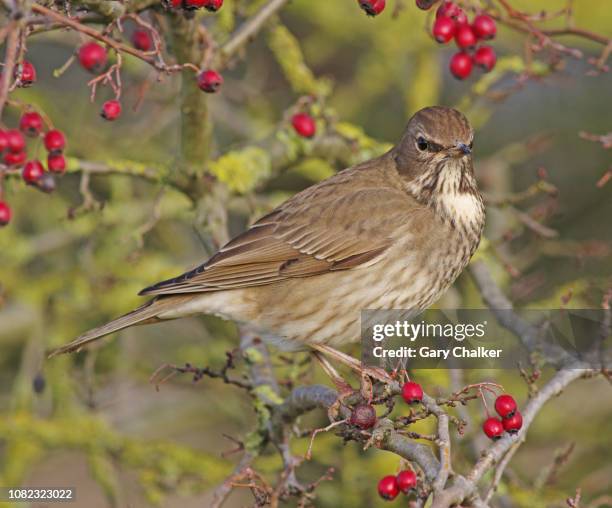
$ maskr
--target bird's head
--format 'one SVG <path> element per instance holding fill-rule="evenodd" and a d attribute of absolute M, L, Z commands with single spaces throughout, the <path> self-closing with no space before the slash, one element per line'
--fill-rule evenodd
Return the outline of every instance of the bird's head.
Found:
<path fill-rule="evenodd" d="M 422 109 L 413 116 L 409 122 L 402 138 L 391 152 L 398 172 L 404 181 L 408 192 L 421 202 L 428 203 L 439 200 L 443 194 L 457 195 L 464 194 L 478 195 L 477 187 L 472 164 L 472 153 L 474 132 L 466 117 L 460 112 L 451 108 L 436 106 Z"/>
<path fill-rule="evenodd" d="M 412 179 L 421 175 L 426 172 L 434 171 L 446 162 L 452 166 L 463 167 L 467 170 L 471 170 L 471 160 L 474 132 L 466 117 L 460 112 L 451 108 L 436 106 L 426 108 L 419 111 L 410 119 L 402 138 L 393 151 L 398 170 L 402 176 Z"/>

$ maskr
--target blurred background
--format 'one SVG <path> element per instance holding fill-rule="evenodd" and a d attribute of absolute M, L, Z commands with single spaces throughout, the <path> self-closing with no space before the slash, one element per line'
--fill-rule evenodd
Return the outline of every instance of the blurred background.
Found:
<path fill-rule="evenodd" d="M 604 134 L 612 130 L 612 75 L 589 75 L 588 57 L 598 57 L 601 47 L 578 38 L 561 38 L 564 43 L 585 51 L 585 59 L 553 62 L 538 54 L 534 74 L 525 79 L 524 36 L 501 26 L 494 44 L 500 60 L 492 73 L 457 82 L 446 69 L 454 48 L 437 46 L 427 31 L 433 14 L 420 11 L 409 1 L 392 17 L 396 2 L 391 0 L 387 12 L 373 20 L 363 15 L 352 0 L 323 1 L 293 0 L 226 73 L 223 91 L 209 99 L 213 129 L 212 161 L 201 163 L 218 181 L 210 195 L 195 203 L 162 180 L 125 176 L 122 172 L 172 172 L 181 142 L 179 97 L 180 77 L 173 74 L 156 83 L 151 67 L 126 57 L 123 75 L 123 117 L 111 125 L 98 116 L 100 104 L 111 96 L 101 88 L 94 104 L 89 103 L 88 75 L 76 64 L 54 77 L 80 43 L 77 34 L 56 30 L 29 38 L 28 57 L 38 69 L 38 81 L 33 88 L 16 91 L 11 97 L 45 111 L 68 137 L 69 170 L 51 196 L 9 180 L 6 185 L 15 219 L 0 231 L 0 485 L 76 486 L 77 506 L 91 508 L 115 506 L 209 506 L 211 489 L 231 471 L 241 454 L 229 453 L 256 425 L 251 401 L 241 390 L 207 378 L 194 385 L 188 376 L 177 377 L 156 390 L 148 378 L 163 363 L 223 366 L 226 352 L 238 346 L 235 325 L 211 318 L 199 318 L 125 331 L 86 353 L 44 361 L 44 351 L 139 304 L 139 289 L 202 263 L 214 249 L 218 224 L 227 224 L 232 234 L 295 192 L 355 162 L 380 154 L 399 138 L 409 117 L 423 106 L 438 104 L 460 107 L 476 127 L 475 162 L 479 179 L 489 199 L 486 257 L 500 284 L 518 306 L 538 308 L 598 307 L 612 276 L 612 183 L 600 184 L 611 163 L 609 150 L 579 133 Z M 500 489 L 506 507 L 565 506 L 564 499 L 581 486 L 586 503 L 612 492 L 612 386 L 600 377 L 575 383 L 539 415 Z M 361 451 L 355 443 L 344 445 L 331 433 L 317 437 L 313 460 L 299 470 L 301 479 L 312 482 L 332 466 L 337 470 L 333 480 L 320 485 L 316 507 L 382 507 L 374 487 L 379 477 L 397 470 L 398 457 L 378 450 Z M 288 120 L 301 94 L 319 93 L 310 106 L 321 133 L 331 131 L 350 141 L 351 150 L 329 158 L 292 132 Z M 608 37 L 612 36 L 612 11 L 609 0 L 573 1 L 575 23 Z M 197 17 L 222 41 L 245 14 L 263 3 L 228 1 L 216 17 L 202 13 Z M 479 435 L 480 405 L 468 407 L 474 421 L 462 438 L 455 437 L 455 466 L 468 468 L 484 445 Z M 525 401 L 528 392 L 517 371 L 471 371 L 463 373 L 463 383 L 494 379 Z M 442 304 L 476 306 L 481 303 L 468 274 L 462 276 Z M 448 394 L 456 382 L 446 370 L 413 373 L 433 393 Z M 289 155 L 275 165 L 246 148 L 254 145 L 265 150 L 281 142 Z M 273 478 L 281 466 L 279 455 L 270 449 L 256 461 L 258 469 Z M 562 9 L 567 2 L 554 0 L 516 1 L 512 5 L 532 11 Z M 295 366 L 301 383 L 327 382 L 316 365 Z M 520 200 L 506 199 L 539 184 L 543 176 L 551 187 Z M 324 427 L 327 415 L 317 411 L 304 419 L 301 428 Z M 225 506 L 238 507 L 253 503 L 249 491 L 237 491 Z M 18 122 L 18 109 L 8 107 L 2 121 L 9 126 Z M 116 169 L 112 174 L 82 173 L 97 165 Z M 295 441 L 295 453 L 305 453 L 308 438 Z M 556 459 L 562 466 L 550 473 Z"/>

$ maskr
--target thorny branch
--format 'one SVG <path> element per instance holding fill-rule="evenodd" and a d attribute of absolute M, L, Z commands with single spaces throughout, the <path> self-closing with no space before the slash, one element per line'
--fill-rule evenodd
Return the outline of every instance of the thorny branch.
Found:
<path fill-rule="evenodd" d="M 451 486 L 434 499 L 432 508 L 447 508 L 463 501 L 476 493 L 479 482 L 487 471 L 502 459 L 505 454 L 518 442 L 522 443 L 525 439 L 529 427 L 544 404 L 557 395 L 568 385 L 577 379 L 595 372 L 590 367 L 578 364 L 574 364 L 556 374 L 527 405 L 523 412 L 523 427 L 517 437 L 507 436 L 498 441 L 485 452 L 465 478 Z"/>
<path fill-rule="evenodd" d="M 524 13 L 514 8 L 508 0 L 497 0 L 504 10 L 505 16 L 493 15 L 496 19 L 512 29 L 528 34 L 537 40 L 537 44 L 531 45 L 530 50 L 537 51 L 548 47 L 560 53 L 565 54 L 577 59 L 582 59 L 584 55 L 581 50 L 568 47 L 554 40 L 555 37 L 570 35 L 582 38 L 605 46 L 599 58 L 592 62 L 600 72 L 607 72 L 609 69 L 606 63 L 612 51 L 612 38 L 573 26 L 571 16 L 568 16 L 568 22 L 565 27 L 556 29 L 541 29 L 536 25 L 536 21 L 547 21 L 546 12 L 535 16 Z"/>

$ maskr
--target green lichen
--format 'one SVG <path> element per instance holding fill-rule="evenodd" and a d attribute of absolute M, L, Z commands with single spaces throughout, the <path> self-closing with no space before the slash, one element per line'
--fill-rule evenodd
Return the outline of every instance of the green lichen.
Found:
<path fill-rule="evenodd" d="M 263 401 L 267 404 L 271 404 L 278 405 L 282 404 L 284 400 L 274 391 L 270 385 L 261 385 L 254 388 L 253 392 L 259 399 Z"/>
<path fill-rule="evenodd" d="M 282 70 L 293 91 L 299 94 L 309 94 L 317 96 L 327 96 L 331 91 L 331 83 L 323 79 L 317 79 L 305 62 L 303 53 L 298 41 L 292 33 L 283 25 L 278 24 L 269 31 L 268 42 L 270 48 Z"/>
<path fill-rule="evenodd" d="M 112 464 L 116 463 L 137 473 L 142 482 L 145 494 L 151 503 L 160 504 L 165 493 L 180 489 L 195 492 L 201 491 L 221 481 L 229 472 L 229 464 L 218 457 L 205 454 L 184 446 L 165 441 L 143 440 L 125 436 L 113 430 L 101 420 L 84 414 L 70 417 L 58 417 L 50 419 L 39 419 L 26 412 L 0 415 L 0 444 L 6 446 L 5 460 L 0 471 L 0 484 L 20 485 L 28 471 L 41 455 L 53 450 L 74 450 L 83 452 L 87 456 L 92 476 L 102 487 L 107 497 L 115 505 L 117 501 L 117 485 Z"/>
<path fill-rule="evenodd" d="M 238 193 L 243 194 L 253 190 L 270 176 L 271 172 L 271 163 L 270 158 L 265 150 L 255 147 L 249 147 L 242 150 L 229 152 L 225 155 L 216 160 L 211 162 L 209 166 L 209 171 L 222 182 L 232 191 Z"/>

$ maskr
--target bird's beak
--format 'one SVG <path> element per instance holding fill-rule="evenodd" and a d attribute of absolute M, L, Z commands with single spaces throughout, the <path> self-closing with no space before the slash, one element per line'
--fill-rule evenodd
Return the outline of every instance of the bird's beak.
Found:
<path fill-rule="evenodd" d="M 463 143 L 458 143 L 452 150 L 452 152 L 453 156 L 458 158 L 461 157 L 472 154 L 471 153 L 471 148 L 467 145 Z"/>

